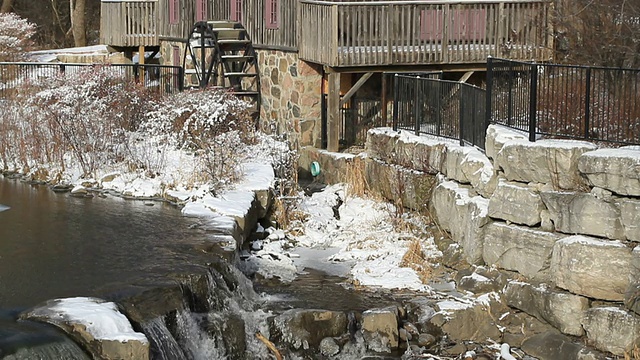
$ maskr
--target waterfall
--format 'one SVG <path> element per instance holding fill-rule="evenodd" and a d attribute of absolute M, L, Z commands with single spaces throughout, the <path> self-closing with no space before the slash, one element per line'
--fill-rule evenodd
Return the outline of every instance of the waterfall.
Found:
<path fill-rule="evenodd" d="M 141 325 L 143 331 L 150 342 L 150 345 L 152 350 L 151 359 L 162 360 L 188 360 L 180 346 L 167 327 L 163 317 L 158 317 Z"/>
<path fill-rule="evenodd" d="M 8 349 L 4 346 L 0 347 L 0 359 L 5 360 L 21 360 L 44 359 L 86 360 L 90 360 L 90 357 L 73 341 L 63 336 L 59 336 L 55 341 L 51 342 L 31 343 L 23 347 L 19 347 L 12 349 Z"/>

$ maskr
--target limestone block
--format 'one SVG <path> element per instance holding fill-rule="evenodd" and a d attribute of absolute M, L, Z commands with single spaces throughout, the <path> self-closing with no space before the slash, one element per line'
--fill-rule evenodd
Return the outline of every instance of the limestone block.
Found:
<path fill-rule="evenodd" d="M 558 231 L 571 234 L 582 234 L 599 236 L 611 239 L 625 239 L 625 232 L 621 220 L 620 208 L 614 203 L 599 199 L 592 194 L 588 193 L 563 192 L 549 191 L 541 191 L 540 194 L 543 202 L 549 211 L 551 219 L 555 225 L 555 229 Z"/>
<path fill-rule="evenodd" d="M 567 189 L 575 189 L 583 187 L 585 182 L 578 170 L 578 159 L 583 153 L 597 149 L 596 145 L 587 142 L 564 140 L 549 140 L 533 142 L 522 140 L 510 140 L 505 143 L 499 153 L 496 155 L 494 165 L 496 169 L 502 169 L 506 178 L 510 180 L 528 183 L 533 182 L 553 185 L 554 188 Z"/>
<path fill-rule="evenodd" d="M 633 241 L 640 242 L 640 200 L 624 199 L 619 199 L 617 203 L 620 209 L 622 225 L 624 229 L 625 237 L 629 240 Z"/>
<path fill-rule="evenodd" d="M 398 347 L 399 334 L 398 329 L 398 321 L 397 308 L 392 307 L 381 309 L 374 309 L 363 312 L 362 317 L 361 329 L 368 348 L 374 351 L 381 352 L 388 352 Z"/>
<path fill-rule="evenodd" d="M 550 262 L 554 244 L 563 237 L 556 233 L 541 231 L 525 227 L 495 222 L 485 226 L 485 232 L 483 250 L 483 258 L 485 263 L 489 265 L 495 265 L 503 269 L 515 271 L 532 279 L 540 281 L 550 280 L 549 271 Z"/>
<path fill-rule="evenodd" d="M 519 224 L 531 226 L 541 223 L 541 212 L 546 209 L 537 189 L 533 186 L 529 186 L 525 184 L 500 180 L 490 199 L 488 212 L 490 217 L 504 220 Z"/>
<path fill-rule="evenodd" d="M 458 182 L 472 185 L 474 189 L 484 197 L 489 198 L 494 191 L 497 183 L 497 178 L 494 172 L 493 165 L 486 156 L 474 147 L 465 147 L 453 145 L 449 145 L 446 150 L 444 173 L 447 177 Z"/>
<path fill-rule="evenodd" d="M 630 310 L 640 315 L 640 246 L 636 246 L 632 252 L 631 266 L 630 273 L 630 284 L 625 294 L 624 305 Z"/>
<path fill-rule="evenodd" d="M 581 323 L 584 313 L 589 307 L 589 299 L 563 291 L 552 290 L 544 286 L 534 286 L 528 283 L 516 282 L 509 282 L 504 290 L 504 298 L 509 306 L 516 308 L 552 325 L 563 333 L 570 335 L 582 336 L 584 333 Z"/>
<path fill-rule="evenodd" d="M 578 160 L 578 168 L 587 178 L 591 185 L 606 189 L 618 194 L 623 195 L 640 196 L 640 147 L 635 146 L 615 149 L 600 149 L 582 154 Z"/>
<path fill-rule="evenodd" d="M 424 209 L 430 201 L 431 191 L 435 184 L 435 180 L 434 176 L 418 171 L 412 170 L 396 165 L 390 165 L 374 159 L 367 159 L 365 163 L 365 168 L 364 172 L 367 183 L 372 191 L 376 192 L 388 199 L 396 202 L 397 205 L 416 210 Z"/>
<path fill-rule="evenodd" d="M 600 352 L 591 349 L 568 336 L 561 334 L 556 331 L 549 331 L 534 336 L 524 341 L 521 347 L 527 354 L 541 360 L 606 360 L 611 358 Z"/>
<path fill-rule="evenodd" d="M 640 346 L 640 317 L 620 308 L 614 307 L 598 307 L 587 310 L 582 322 L 588 339 L 597 349 L 607 351 L 619 356 L 623 356 L 626 351 L 631 351 L 635 346 Z"/>
<path fill-rule="evenodd" d="M 394 131 L 390 128 L 377 128 L 369 130 L 367 137 L 365 148 L 369 157 L 383 161 L 390 164 L 394 164 L 428 173 L 434 173 L 442 171 L 445 157 L 446 147 L 447 141 L 443 139 L 415 135 L 405 131 L 398 132 Z"/>
<path fill-rule="evenodd" d="M 551 275 L 557 286 L 577 294 L 604 300 L 622 301 L 630 282 L 629 278 L 631 262 L 631 249 L 618 241 L 611 241 L 576 235 L 559 240 L 555 243 L 551 261 Z"/>
<path fill-rule="evenodd" d="M 488 200 L 479 196 L 471 196 L 467 188 L 462 187 L 453 181 L 444 181 L 437 186 L 433 191 L 432 204 L 436 218 L 442 228 L 450 232 L 453 239 L 462 246 L 466 260 L 471 264 L 483 264 L 483 239 L 484 235 L 483 228 L 490 220 L 487 213 L 488 205 Z"/>
<path fill-rule="evenodd" d="M 509 308 L 503 303 L 500 300 L 496 293 L 490 293 L 483 296 L 472 304 L 453 300 L 440 301 L 436 305 L 438 312 L 429 322 L 437 327 L 453 341 L 476 341 L 481 342 L 490 339 L 500 339 L 502 334 L 499 327 L 498 320 L 505 313 L 509 312 Z"/>
<path fill-rule="evenodd" d="M 499 153 L 503 146 L 507 141 L 516 139 L 521 140 L 528 140 L 528 135 L 523 132 L 499 125 L 493 124 L 488 127 L 486 134 L 485 143 L 486 155 L 491 159 L 496 159 L 496 155 Z"/>

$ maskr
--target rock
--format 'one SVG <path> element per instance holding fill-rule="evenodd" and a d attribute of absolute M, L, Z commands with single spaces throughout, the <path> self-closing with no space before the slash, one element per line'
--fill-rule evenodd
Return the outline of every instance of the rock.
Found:
<path fill-rule="evenodd" d="M 500 302 L 499 297 L 494 293 L 481 296 L 474 304 L 452 300 L 441 301 L 437 303 L 438 313 L 429 321 L 434 325 L 440 327 L 443 333 L 447 335 L 451 341 L 472 341 L 483 342 L 489 339 L 501 339 L 501 332 L 498 326 L 497 319 L 504 313 L 509 311 L 508 307 Z"/>
<path fill-rule="evenodd" d="M 436 342 L 436 338 L 432 335 L 427 333 L 421 333 L 423 334 L 419 334 L 418 339 L 417 341 L 419 346 L 428 348 L 433 346 Z"/>
<path fill-rule="evenodd" d="M 614 307 L 596 307 L 588 310 L 583 319 L 583 325 L 589 340 L 597 349 L 610 352 L 616 355 L 624 356 L 626 352 L 630 352 L 636 346 L 640 347 L 640 317 L 620 308 Z"/>
<path fill-rule="evenodd" d="M 539 320 L 534 317 L 522 312 L 510 312 L 500 316 L 499 322 L 504 329 L 503 331 L 502 342 L 507 343 L 515 347 L 520 347 L 528 339 L 536 335 L 549 331 L 556 331 L 552 326 Z"/>
<path fill-rule="evenodd" d="M 625 303 L 626 308 L 640 315 L 640 246 L 636 246 L 632 252 L 631 266 L 630 273 L 630 284 L 625 294 L 624 305 Z"/>
<path fill-rule="evenodd" d="M 425 297 L 416 297 L 408 300 L 406 304 L 407 308 L 407 316 L 409 321 L 417 327 L 420 332 L 430 332 L 433 330 L 430 321 L 437 311 L 433 307 L 435 302 Z M 415 331 L 411 334 L 417 335 L 418 331 Z M 408 330 L 412 328 L 409 326 Z"/>
<path fill-rule="evenodd" d="M 405 342 L 410 341 L 412 340 L 412 336 L 405 328 L 401 328 L 398 330 L 399 336 L 400 343 L 401 342 Z"/>
<path fill-rule="evenodd" d="M 50 300 L 24 313 L 20 317 L 27 320 L 34 320 L 51 324 L 61 329 L 96 359 L 112 360 L 140 360 L 149 359 L 149 343 L 145 335 L 134 331 L 128 319 L 118 311 L 116 304 L 95 298 L 73 298 Z"/>
<path fill-rule="evenodd" d="M 565 238 L 556 242 L 554 246 L 551 262 L 551 277 L 557 286 L 577 294 L 604 300 L 621 301 L 630 283 L 629 279 L 631 256 L 631 250 L 623 244 L 617 241 L 610 241 L 577 235 Z"/>
<path fill-rule="evenodd" d="M 389 308 L 368 310 L 362 313 L 362 319 L 361 330 L 368 348 L 373 351 L 380 352 L 389 352 L 398 347 L 398 338 L 399 340 L 397 310 L 394 306 Z"/>
<path fill-rule="evenodd" d="M 488 200 L 479 196 L 471 196 L 469 189 L 460 186 L 456 183 L 452 181 L 444 181 L 437 186 L 433 191 L 432 203 L 437 221 L 443 229 L 449 231 L 453 239 L 462 246 L 463 252 L 467 261 L 471 264 L 479 265 L 483 263 L 482 253 L 483 249 L 483 227 L 490 222 L 488 215 Z"/>
<path fill-rule="evenodd" d="M 621 199 L 616 202 L 620 208 L 622 227 L 623 225 L 625 237 L 629 240 L 633 241 L 640 242 L 640 200 L 625 199 Z"/>
<path fill-rule="evenodd" d="M 173 284 L 175 285 L 158 286 L 134 295 L 118 300 L 119 304 L 123 309 L 129 319 L 135 324 L 141 325 L 151 320 L 159 317 L 163 317 L 172 312 L 185 310 L 185 305 L 183 289 L 180 284 Z"/>
<path fill-rule="evenodd" d="M 493 281 L 490 279 L 471 270 L 467 272 L 459 271 L 456 277 L 457 288 L 463 290 L 478 294 L 490 292 L 496 290 Z"/>
<path fill-rule="evenodd" d="M 521 347 L 523 351 L 541 360 L 558 360 L 562 359 L 589 360 L 606 360 L 605 355 L 592 350 L 581 344 L 574 342 L 571 338 L 556 331 L 551 331 L 536 335 L 526 340 Z"/>
<path fill-rule="evenodd" d="M 612 239 L 625 239 L 625 231 L 622 224 L 620 210 L 616 204 L 598 199 L 593 194 L 587 193 L 561 192 L 551 191 L 542 191 L 540 194 L 544 203 L 548 209 L 556 230 L 564 233 L 573 234 L 580 234 L 600 236 Z"/>
<path fill-rule="evenodd" d="M 404 322 L 403 327 L 403 329 L 409 333 L 407 334 L 413 335 L 417 335 L 419 334 L 419 330 L 418 329 L 413 323 L 409 322 Z"/>
<path fill-rule="evenodd" d="M 510 282 L 505 288 L 503 294 L 504 298 L 509 306 L 525 312 L 539 319 L 547 322 L 565 334 L 579 336 L 584 334 L 581 322 L 584 313 L 589 307 L 589 299 L 562 291 L 552 290 L 543 285 L 539 286 L 534 286 L 530 284 L 519 282 Z"/>
<path fill-rule="evenodd" d="M 444 173 L 448 178 L 466 184 L 471 184 L 474 189 L 482 196 L 489 198 L 496 188 L 497 178 L 494 172 L 493 165 L 485 155 L 474 147 L 466 147 L 450 145 L 447 148 Z"/>
<path fill-rule="evenodd" d="M 322 354 L 326 356 L 332 356 L 337 355 L 340 351 L 340 347 L 337 342 L 333 338 L 329 337 L 322 339 L 321 343 L 320 341 L 319 349 Z"/>
<path fill-rule="evenodd" d="M 491 124 L 487 129 L 485 143 L 485 150 L 488 157 L 495 160 L 497 155 L 500 151 L 505 143 L 511 140 L 517 139 L 518 140 L 528 140 L 528 135 L 523 132 L 517 131 L 511 128 L 495 124 Z"/>
<path fill-rule="evenodd" d="M 578 169 L 578 159 L 583 153 L 597 149 L 596 145 L 587 142 L 564 140 L 550 140 L 531 142 L 524 140 L 510 140 L 505 143 L 495 158 L 494 165 L 497 169 L 502 169 L 505 177 L 509 180 L 527 183 L 532 182 L 550 184 L 555 188 L 572 190 L 582 188 L 586 184 Z"/>
<path fill-rule="evenodd" d="M 317 348 L 322 340 L 327 337 L 337 337 L 343 334 L 347 331 L 347 318 L 344 313 L 324 310 L 291 309 L 273 319 L 271 328 L 273 336 L 276 342 L 282 342 L 297 350 L 302 349 L 306 350 L 312 347 Z"/>
<path fill-rule="evenodd" d="M 498 182 L 497 187 L 489 201 L 488 214 L 490 217 L 504 220 L 523 225 L 533 226 L 541 222 L 541 212 L 546 209 L 538 192 L 534 187 L 519 183 L 504 181 L 502 180 Z"/>
<path fill-rule="evenodd" d="M 88 193 L 88 189 L 81 185 L 77 185 L 75 186 L 74 186 L 70 193 L 72 195 L 70 196 L 79 197 L 83 197 L 87 195 Z"/>
<path fill-rule="evenodd" d="M 526 227 L 495 222 L 485 226 L 485 234 L 483 246 L 483 259 L 486 264 L 496 266 L 503 269 L 515 271 L 532 279 L 543 281 L 549 280 L 549 267 L 554 244 L 563 237 L 559 234 L 537 230 Z"/>
<path fill-rule="evenodd" d="M 246 350 L 246 342 L 245 323 L 240 315 L 229 313 L 215 312 L 211 312 L 204 315 L 205 322 L 204 329 L 211 339 L 221 339 L 223 344 L 226 355 L 226 359 L 233 360 L 239 360 L 244 359 L 244 355 Z"/>
<path fill-rule="evenodd" d="M 610 148 L 600 149 L 582 154 L 578 159 L 578 168 L 586 177 L 591 185 L 600 187 L 621 195 L 640 196 L 640 147 L 626 147 L 615 149 Z"/>

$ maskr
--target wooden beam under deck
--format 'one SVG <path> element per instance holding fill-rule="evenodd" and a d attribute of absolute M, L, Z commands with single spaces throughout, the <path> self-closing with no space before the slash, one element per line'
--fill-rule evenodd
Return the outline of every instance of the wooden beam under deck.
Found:
<path fill-rule="evenodd" d="M 341 74 L 336 72 L 328 73 L 327 116 L 327 151 L 338 152 L 339 150 L 340 124 L 341 120 L 340 111 L 340 82 Z"/>

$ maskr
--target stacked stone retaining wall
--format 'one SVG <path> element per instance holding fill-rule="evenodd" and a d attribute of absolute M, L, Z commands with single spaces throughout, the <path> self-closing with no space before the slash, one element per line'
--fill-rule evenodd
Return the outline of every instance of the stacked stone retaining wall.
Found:
<path fill-rule="evenodd" d="M 395 132 L 390 129 L 374 129 L 369 132 L 366 149 L 368 161 L 425 174 L 438 173 L 433 191 L 412 194 L 414 207 L 427 203 L 442 228 L 448 231 L 468 264 L 492 266 L 515 273 L 522 281 L 509 283 L 501 293 L 509 305 L 551 325 L 564 334 L 585 337 L 590 345 L 617 355 L 630 354 L 640 343 L 640 146 L 606 150 L 588 142 L 563 140 L 541 140 L 530 143 L 524 135 L 506 128 L 492 125 L 488 130 L 486 155 L 473 147 L 464 147 L 446 140 Z M 426 193 L 431 198 L 419 198 Z"/>

